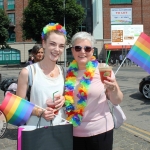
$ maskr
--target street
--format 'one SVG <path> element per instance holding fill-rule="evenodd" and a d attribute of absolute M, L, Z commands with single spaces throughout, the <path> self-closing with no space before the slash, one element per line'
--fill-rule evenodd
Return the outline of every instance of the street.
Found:
<path fill-rule="evenodd" d="M 148 74 L 139 67 L 135 66 L 129 66 L 127 67 L 121 67 L 116 76 L 116 78 L 121 89 L 124 95 L 124 98 L 122 103 L 120 104 L 122 108 L 126 115 L 127 119 L 125 123 L 119 129 L 115 129 L 114 132 L 114 139 L 113 150 L 150 150 L 150 130 L 149 126 L 150 122 L 150 100 L 146 100 L 138 90 L 139 83 L 143 77 L 147 76 Z M 9 124 L 6 133 L 2 139 L 0 139 L 0 149 L 3 150 L 16 150 L 17 128 Z M 17 78 L 19 73 L 21 69 L 15 68 L 0 68 L 0 72 L 3 80 L 4 79 L 10 77 Z M 3 99 L 3 93 L 4 92 L 0 91 L 0 103 Z M 115 67 L 113 68 L 114 72 L 118 69 Z"/>

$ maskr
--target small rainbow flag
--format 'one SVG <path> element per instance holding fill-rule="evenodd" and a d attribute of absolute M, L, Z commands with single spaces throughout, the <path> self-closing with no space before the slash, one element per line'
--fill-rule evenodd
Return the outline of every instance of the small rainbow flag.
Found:
<path fill-rule="evenodd" d="M 132 47 L 130 51 L 129 52 L 126 57 L 128 58 L 138 65 L 142 68 L 147 72 L 150 74 L 150 37 L 145 34 L 146 33 L 141 33 L 139 37 L 135 43 Z"/>
<path fill-rule="evenodd" d="M 24 99 L 13 94 L 9 92 L 8 92 L 3 101 L 2 102 L 1 106 L 0 104 L 0 109 L 5 115 L 8 123 L 12 124 L 13 125 L 19 126 L 25 124 L 26 122 L 29 118 L 35 105 Z"/>

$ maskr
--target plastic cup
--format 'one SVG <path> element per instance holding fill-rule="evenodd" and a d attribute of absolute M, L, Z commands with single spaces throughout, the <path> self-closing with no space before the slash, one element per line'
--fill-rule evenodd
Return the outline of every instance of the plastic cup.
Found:
<path fill-rule="evenodd" d="M 107 80 L 107 77 L 111 77 L 112 67 L 110 66 L 99 66 L 100 77 L 102 82 L 104 83 L 104 80 Z"/>
<path fill-rule="evenodd" d="M 55 107 L 55 103 L 51 100 L 53 99 L 48 99 L 46 102 L 47 106 L 53 109 L 57 109 Z M 54 112 L 56 113 L 54 114 L 58 114 L 58 110 Z"/>

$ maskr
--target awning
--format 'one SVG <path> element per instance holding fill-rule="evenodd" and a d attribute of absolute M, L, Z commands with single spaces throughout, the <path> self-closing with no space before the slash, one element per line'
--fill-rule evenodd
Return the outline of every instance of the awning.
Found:
<path fill-rule="evenodd" d="M 128 50 L 133 46 L 131 45 L 122 45 L 124 46 L 120 45 L 115 45 L 117 46 L 109 44 L 104 44 L 105 51 L 106 50 L 114 50 L 112 51 L 122 50 L 122 47 L 124 49 L 128 49 Z"/>

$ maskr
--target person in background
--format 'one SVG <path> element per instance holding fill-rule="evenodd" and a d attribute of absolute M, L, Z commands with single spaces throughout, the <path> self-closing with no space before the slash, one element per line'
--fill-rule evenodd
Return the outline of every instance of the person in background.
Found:
<path fill-rule="evenodd" d="M 41 44 L 35 44 L 32 49 L 31 54 L 33 55 L 34 59 L 33 63 L 34 61 L 34 63 L 37 62 L 41 61 L 44 57 L 44 50 Z"/>
<path fill-rule="evenodd" d="M 26 66 L 29 65 L 33 64 L 34 62 L 34 57 L 31 55 L 29 55 L 29 58 L 27 62 L 26 61 Z"/>
<path fill-rule="evenodd" d="M 42 115 L 41 122 L 41 126 L 49 126 L 50 124 L 49 120 L 53 120 L 53 125 L 58 124 L 62 121 L 57 115 L 55 118 L 55 114 L 58 110 L 58 115 L 62 117 L 63 118 L 65 117 L 65 113 L 62 107 L 64 104 L 64 98 L 63 94 L 64 88 L 64 79 L 62 71 L 59 65 L 55 64 L 63 52 L 66 44 L 66 31 L 64 27 L 57 23 L 56 24 L 52 23 L 47 24 L 43 29 L 42 36 L 42 44 L 43 48 L 41 48 L 38 52 L 34 53 L 34 50 L 37 45 L 33 48 L 34 59 L 36 62 L 38 58 L 42 60 L 38 62 L 33 64 L 35 71 L 33 83 L 31 88 L 30 101 L 31 102 L 38 106 L 45 109 L 45 111 L 37 107 L 33 108 L 32 114 L 26 124 L 29 125 L 37 125 L 39 118 L 37 118 L 41 115 Z M 19 97 L 25 98 L 26 96 L 28 85 L 28 79 L 29 69 L 30 65 L 26 67 L 21 70 L 18 80 L 18 85 L 16 95 L 21 96 Z M 46 101 L 49 99 L 53 99 L 54 94 L 57 90 L 58 92 L 54 102 L 55 104 L 54 108 L 48 107 Z M 44 47 L 44 51 L 45 55 L 43 59 L 43 49 Z"/>
<path fill-rule="evenodd" d="M 75 60 L 71 63 L 67 71 L 65 85 L 65 99 L 66 111 L 68 118 L 66 119 L 73 123 L 73 150 L 112 150 L 113 140 L 113 132 L 114 124 L 113 120 L 108 104 L 108 99 L 115 105 L 120 104 L 123 98 L 123 94 L 120 89 L 114 75 L 113 70 L 111 77 L 107 77 L 108 80 L 104 80 L 104 83 L 101 81 L 98 66 L 99 65 L 105 66 L 107 64 L 101 63 L 100 65 L 93 55 L 94 49 L 93 50 L 94 44 L 94 38 L 89 33 L 85 32 L 78 32 L 73 36 L 71 41 L 72 47 L 72 53 Z"/>
<path fill-rule="evenodd" d="M 123 60 L 123 55 L 121 53 L 119 56 L 119 60 L 120 66 Z M 123 63 L 122 66 L 123 68 Z"/>

